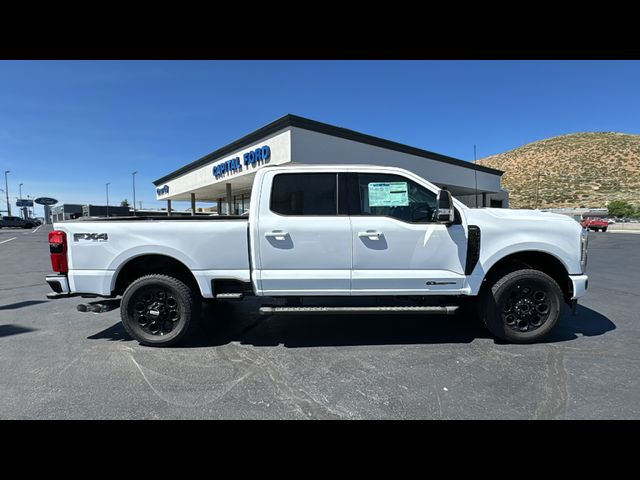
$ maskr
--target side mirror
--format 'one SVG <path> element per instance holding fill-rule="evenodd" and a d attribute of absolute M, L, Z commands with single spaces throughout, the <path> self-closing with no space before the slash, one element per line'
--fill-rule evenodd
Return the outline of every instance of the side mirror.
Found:
<path fill-rule="evenodd" d="M 452 198 L 451 193 L 447 190 L 443 189 L 438 192 L 437 198 L 436 222 L 441 223 L 449 224 L 454 222 L 454 210 Z"/>

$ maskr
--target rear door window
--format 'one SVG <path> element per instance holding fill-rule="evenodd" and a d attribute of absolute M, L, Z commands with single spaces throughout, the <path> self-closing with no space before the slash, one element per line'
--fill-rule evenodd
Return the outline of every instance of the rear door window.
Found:
<path fill-rule="evenodd" d="M 274 177 L 271 194 L 270 209 L 275 213 L 283 215 L 310 216 L 318 216 L 337 215 L 337 173 L 294 173 L 292 174 L 279 174 Z"/>

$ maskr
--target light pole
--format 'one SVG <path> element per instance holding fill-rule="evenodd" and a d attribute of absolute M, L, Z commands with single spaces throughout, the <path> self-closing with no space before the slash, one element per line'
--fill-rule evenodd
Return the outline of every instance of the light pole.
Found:
<path fill-rule="evenodd" d="M 133 173 L 132 171 L 133 190 L 133 208 L 134 212 L 133 213 L 135 217 L 136 215 L 136 204 L 135 185 L 135 176 L 138 172 L 139 171 L 134 171 Z"/>
<path fill-rule="evenodd" d="M 20 183 L 19 186 L 19 199 L 22 200 L 22 187 L 23 183 Z M 22 207 L 21 212 L 22 217 L 26 219 L 25 215 L 24 214 L 24 207 L 23 209 Z"/>
<path fill-rule="evenodd" d="M 11 216 L 11 212 L 9 200 L 8 181 L 8 177 L 7 177 L 10 172 L 9 170 L 5 171 L 5 191 L 6 195 L 7 207 L 8 216 Z"/>
<path fill-rule="evenodd" d="M 107 217 L 109 217 L 109 188 L 110 182 L 106 183 L 106 190 L 107 208 Z"/>
<path fill-rule="evenodd" d="M 477 177 L 477 169 L 474 168 L 475 187 L 475 191 L 474 195 L 475 199 L 475 206 L 477 209 L 478 205 L 478 196 Z M 476 164 L 476 144 L 474 144 L 474 164 Z"/>

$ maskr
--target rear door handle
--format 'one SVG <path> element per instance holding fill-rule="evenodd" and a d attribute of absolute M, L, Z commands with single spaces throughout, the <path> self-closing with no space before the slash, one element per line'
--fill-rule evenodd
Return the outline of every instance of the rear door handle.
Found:
<path fill-rule="evenodd" d="M 267 232 L 264 234 L 266 238 L 274 238 L 277 240 L 284 240 L 285 238 L 288 234 L 288 232 L 280 230 L 274 230 L 270 232 Z"/>
<path fill-rule="evenodd" d="M 379 237 L 383 235 L 383 232 L 382 232 L 375 230 L 366 230 L 368 231 L 364 231 L 358 232 L 358 237 L 367 237 L 371 239 L 379 239 Z"/>

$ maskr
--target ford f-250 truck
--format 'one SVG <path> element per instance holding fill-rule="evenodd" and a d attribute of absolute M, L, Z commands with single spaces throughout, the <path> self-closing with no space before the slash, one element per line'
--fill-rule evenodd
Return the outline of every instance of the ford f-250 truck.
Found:
<path fill-rule="evenodd" d="M 529 210 L 470 209 L 433 184 L 408 171 L 388 166 L 278 166 L 261 168 L 255 175 L 248 216 L 171 217 L 92 219 L 57 222 L 48 237 L 54 274 L 45 278 L 54 291 L 49 297 L 80 296 L 120 297 L 121 322 L 130 335 L 144 345 L 165 346 L 177 344 L 193 330 L 202 302 L 240 299 L 248 295 L 274 297 L 275 304 L 260 307 L 261 314 L 320 313 L 377 313 L 452 314 L 461 307 L 474 303 L 484 324 L 494 335 L 510 342 L 525 343 L 539 341 L 556 325 L 564 303 L 573 304 L 587 292 L 587 232 L 569 216 Z M 340 296 L 360 297 L 360 306 L 336 306 Z M 304 306 L 304 298 L 326 297 L 327 306 Z M 364 299 L 375 297 L 376 305 L 366 307 Z"/>

